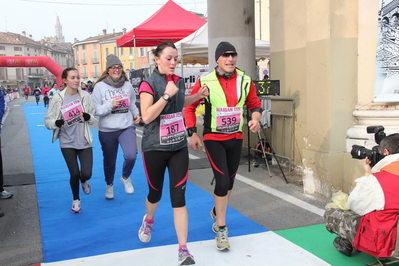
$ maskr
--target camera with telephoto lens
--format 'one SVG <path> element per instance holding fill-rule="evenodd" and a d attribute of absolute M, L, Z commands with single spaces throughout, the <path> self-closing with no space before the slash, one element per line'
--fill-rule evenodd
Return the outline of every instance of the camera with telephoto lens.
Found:
<path fill-rule="evenodd" d="M 362 159 L 367 158 L 371 161 L 370 165 L 373 166 L 385 156 L 379 153 L 379 145 L 372 147 L 372 149 L 368 149 L 363 146 L 357 145 L 353 145 L 352 148 L 351 152 L 352 158 L 357 159 Z M 384 131 L 384 127 L 382 126 L 371 126 L 367 127 L 367 133 L 374 133 L 374 138 L 376 143 L 380 144 L 381 141 L 386 135 Z"/>

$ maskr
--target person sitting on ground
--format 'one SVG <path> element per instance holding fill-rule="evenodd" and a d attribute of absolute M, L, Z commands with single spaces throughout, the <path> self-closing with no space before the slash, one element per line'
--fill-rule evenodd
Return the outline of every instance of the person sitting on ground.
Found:
<path fill-rule="evenodd" d="M 334 208 L 327 209 L 324 215 L 326 229 L 330 232 L 339 235 L 334 239 L 333 244 L 339 251 L 347 256 L 351 256 L 353 249 L 358 250 L 379 258 L 384 258 L 391 257 L 394 250 L 397 239 L 397 226 L 399 214 L 399 199 L 398 195 L 399 187 L 399 132 L 385 137 L 380 143 L 379 152 L 386 156 L 371 168 L 369 158 L 363 159 L 364 176 L 355 180 L 356 186 L 350 194 L 348 198 L 348 206 L 350 210 L 345 210 Z"/>

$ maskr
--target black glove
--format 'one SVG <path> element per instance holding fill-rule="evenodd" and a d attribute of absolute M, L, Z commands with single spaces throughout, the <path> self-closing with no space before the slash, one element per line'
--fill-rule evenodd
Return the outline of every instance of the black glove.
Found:
<path fill-rule="evenodd" d="M 86 113 L 83 112 L 83 115 L 84 121 L 88 121 L 91 117 L 90 114 Z"/>
<path fill-rule="evenodd" d="M 55 125 L 60 128 L 61 127 L 64 125 L 64 120 L 62 119 L 57 120 L 55 121 Z"/>

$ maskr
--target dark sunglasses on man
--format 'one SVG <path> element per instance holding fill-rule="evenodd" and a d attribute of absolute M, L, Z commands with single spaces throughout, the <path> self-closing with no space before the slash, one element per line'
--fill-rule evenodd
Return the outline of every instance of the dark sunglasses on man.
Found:
<path fill-rule="evenodd" d="M 225 57 L 227 57 L 225 58 L 232 56 L 233 58 L 237 57 L 237 53 L 235 52 L 226 52 L 224 53 L 220 56 Z"/>

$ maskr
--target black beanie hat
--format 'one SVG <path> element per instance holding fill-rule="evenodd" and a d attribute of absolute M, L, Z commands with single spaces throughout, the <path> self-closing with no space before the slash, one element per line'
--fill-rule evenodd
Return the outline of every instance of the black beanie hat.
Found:
<path fill-rule="evenodd" d="M 220 56 L 224 53 L 228 51 L 232 51 L 236 52 L 236 50 L 234 46 L 231 43 L 227 42 L 220 42 L 216 48 L 215 53 L 215 61 L 217 61 Z"/>

